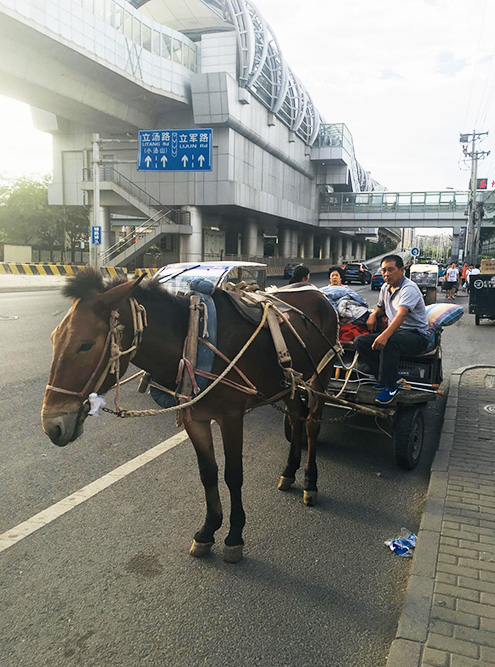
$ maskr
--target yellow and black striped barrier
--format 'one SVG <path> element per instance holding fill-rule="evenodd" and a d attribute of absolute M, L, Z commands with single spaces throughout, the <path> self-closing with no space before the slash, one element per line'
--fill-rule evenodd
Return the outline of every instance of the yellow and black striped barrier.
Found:
<path fill-rule="evenodd" d="M 158 269 L 156 268 L 136 268 L 134 272 L 134 277 L 138 277 L 144 274 L 148 277 L 152 277 L 157 273 Z"/>
<path fill-rule="evenodd" d="M 84 265 L 43 263 L 20 263 L 4 262 L 0 264 L 0 274 L 9 275 L 19 275 L 70 276 L 75 275 L 87 266 Z M 108 277 L 127 276 L 127 269 L 119 267 L 101 267 L 102 276 Z"/>
<path fill-rule="evenodd" d="M 100 270 L 104 277 L 116 277 L 127 276 L 127 268 L 119 267 L 101 267 Z"/>

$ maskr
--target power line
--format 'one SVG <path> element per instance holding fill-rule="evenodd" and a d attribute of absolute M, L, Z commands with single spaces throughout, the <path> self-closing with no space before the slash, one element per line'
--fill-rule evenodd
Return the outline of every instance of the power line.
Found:
<path fill-rule="evenodd" d="M 475 63 L 469 96 L 468 99 L 467 107 L 463 125 L 465 127 L 467 120 L 472 98 L 473 89 L 477 71 L 481 41 L 484 25 L 485 13 L 486 15 L 487 0 L 485 0 L 482 18 L 481 19 L 480 33 L 479 33 L 477 49 Z"/>

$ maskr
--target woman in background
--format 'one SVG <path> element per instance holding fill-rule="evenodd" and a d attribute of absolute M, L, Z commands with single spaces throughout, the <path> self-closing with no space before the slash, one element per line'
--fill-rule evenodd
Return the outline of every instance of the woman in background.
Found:
<path fill-rule="evenodd" d="M 293 275 L 289 281 L 289 284 L 301 283 L 301 282 L 305 283 L 309 282 L 310 275 L 310 271 L 305 265 L 299 265 L 294 268 Z"/>

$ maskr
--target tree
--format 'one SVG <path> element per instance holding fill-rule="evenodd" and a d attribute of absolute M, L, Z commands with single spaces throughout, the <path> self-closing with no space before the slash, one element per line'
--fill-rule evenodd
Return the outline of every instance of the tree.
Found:
<path fill-rule="evenodd" d="M 71 253 L 71 261 L 74 261 L 75 242 L 88 237 L 89 224 L 87 211 L 81 207 L 74 207 L 68 208 L 48 205 L 48 184 L 50 177 L 46 176 L 38 180 L 24 177 L 0 186 L 0 239 L 8 243 L 15 243 L 24 245 L 37 244 L 53 253 L 55 249 L 64 250 L 68 247 Z"/>

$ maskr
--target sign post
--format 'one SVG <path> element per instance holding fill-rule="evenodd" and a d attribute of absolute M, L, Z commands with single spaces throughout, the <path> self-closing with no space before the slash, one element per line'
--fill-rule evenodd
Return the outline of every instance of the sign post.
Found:
<path fill-rule="evenodd" d="M 212 128 L 197 128 L 190 129 L 140 130 L 138 134 L 138 146 L 137 171 L 212 171 Z"/>
<path fill-rule="evenodd" d="M 417 257 L 418 257 L 420 253 L 420 249 L 415 247 L 411 249 L 411 255 L 413 255 L 414 259 L 414 263 L 415 265 L 417 261 Z"/>

